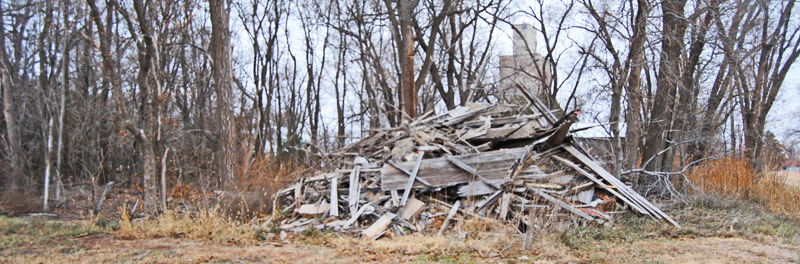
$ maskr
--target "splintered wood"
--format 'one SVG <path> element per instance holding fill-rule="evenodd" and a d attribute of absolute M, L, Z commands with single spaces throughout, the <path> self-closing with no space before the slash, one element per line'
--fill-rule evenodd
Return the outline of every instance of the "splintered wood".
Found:
<path fill-rule="evenodd" d="M 281 227 L 298 233 L 309 228 L 326 229 L 362 236 L 367 239 L 377 239 L 387 233 L 400 236 L 409 232 L 445 232 L 449 222 L 475 217 L 490 222 L 503 221 L 527 228 L 546 228 L 550 226 L 562 226 L 567 223 L 613 224 L 612 211 L 628 210 L 681 227 L 658 208 L 608 172 L 586 153 L 569 132 L 570 125 L 577 121 L 577 110 L 569 113 L 559 120 L 534 97 L 528 106 L 504 105 L 487 106 L 471 104 L 437 115 L 428 113 L 413 121 L 398 127 L 372 131 L 371 135 L 338 151 L 325 155 L 322 163 L 326 168 L 277 192 L 275 199 L 276 211 L 293 212 L 282 220 Z"/>

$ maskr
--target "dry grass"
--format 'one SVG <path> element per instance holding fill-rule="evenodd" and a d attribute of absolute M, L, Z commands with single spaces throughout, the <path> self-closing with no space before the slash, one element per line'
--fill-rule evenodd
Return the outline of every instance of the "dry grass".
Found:
<path fill-rule="evenodd" d="M 739 157 L 728 156 L 723 158 L 708 161 L 692 170 L 688 174 L 689 179 L 703 191 L 707 193 L 715 193 L 733 196 L 746 199 L 753 199 L 759 201 L 765 205 L 774 213 L 783 213 L 800 220 L 800 187 L 787 183 L 786 175 L 778 172 L 769 171 L 759 175 L 749 166 L 747 160 Z"/>
<path fill-rule="evenodd" d="M 217 208 L 201 209 L 193 213 L 178 213 L 174 211 L 168 211 L 153 219 L 131 220 L 126 207 L 120 207 L 120 224 L 115 236 L 124 239 L 137 239 L 171 237 L 176 238 L 186 238 L 238 244 L 251 244 L 255 242 L 255 230 L 244 224 L 224 214 Z"/>
<path fill-rule="evenodd" d="M 710 160 L 705 162 L 700 166 L 698 166 L 688 173 L 688 178 L 705 192 L 709 192 L 746 197 L 750 194 L 751 187 L 756 181 L 756 176 L 754 170 L 749 167 L 749 163 L 744 159 L 736 156 L 727 156 L 722 158 Z"/>
<path fill-rule="evenodd" d="M 257 157 L 251 161 L 245 160 L 237 161 L 240 163 L 239 170 L 235 173 L 236 178 L 232 187 L 226 194 L 218 197 L 217 205 L 222 208 L 225 214 L 240 219 L 250 219 L 268 214 L 272 209 L 272 198 L 276 191 L 289 185 L 302 175 L 305 168 L 291 161 L 285 161 L 269 158 L 261 157 Z"/>
<path fill-rule="evenodd" d="M 752 196 L 758 198 L 768 205 L 772 212 L 777 213 L 783 213 L 791 216 L 797 219 L 800 219 L 800 187 L 794 186 L 786 183 L 786 176 L 778 172 L 768 172 L 758 180 L 752 189 Z"/>
<path fill-rule="evenodd" d="M 10 216 L 23 215 L 28 213 L 37 212 L 42 209 L 42 202 L 37 194 L 14 191 L 7 191 L 0 194 L 0 211 L 5 212 Z"/>

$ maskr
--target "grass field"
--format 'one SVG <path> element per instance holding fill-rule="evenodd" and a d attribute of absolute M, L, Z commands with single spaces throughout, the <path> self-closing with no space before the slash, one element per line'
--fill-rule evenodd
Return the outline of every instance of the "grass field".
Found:
<path fill-rule="evenodd" d="M 323 231 L 312 231 L 299 234 L 284 233 L 270 226 L 254 228 L 252 224 L 240 223 L 217 214 L 212 210 L 191 215 L 165 214 L 153 220 L 128 222 L 124 217 L 110 221 L 92 221 L 80 220 L 64 222 L 38 219 L 0 217 L 0 263 L 351 263 L 360 262 L 383 263 L 581 263 L 589 262 L 598 263 L 800 263 L 800 223 L 785 215 L 772 213 L 757 201 L 721 196 L 697 196 L 685 202 L 661 205 L 685 227 L 680 229 L 631 214 L 618 216 L 612 227 L 593 226 L 571 229 L 563 232 L 551 231 L 525 235 L 517 234 L 509 227 L 488 226 L 476 220 L 461 221 L 457 231 L 441 236 L 420 234 L 367 241 Z"/>

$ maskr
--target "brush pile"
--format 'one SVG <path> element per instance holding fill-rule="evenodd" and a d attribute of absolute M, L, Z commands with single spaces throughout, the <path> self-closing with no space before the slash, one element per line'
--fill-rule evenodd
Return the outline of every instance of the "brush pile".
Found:
<path fill-rule="evenodd" d="M 325 229 L 360 235 L 365 238 L 376 239 L 389 232 L 393 235 L 402 235 L 411 232 L 443 232 L 451 221 L 472 217 L 492 222 L 517 222 L 521 228 L 567 227 L 573 224 L 609 224 L 615 215 L 628 210 L 679 226 L 674 220 L 607 171 L 588 155 L 570 134 L 570 127 L 577 119 L 578 111 L 574 111 L 559 119 L 534 98 L 527 106 L 469 104 L 438 115 L 426 114 L 399 127 L 375 131 L 369 136 L 336 152 L 326 154 L 325 166 L 338 169 L 317 174 L 303 179 L 275 194 L 274 208 L 288 214 L 279 227 L 299 233 L 309 228 Z"/>

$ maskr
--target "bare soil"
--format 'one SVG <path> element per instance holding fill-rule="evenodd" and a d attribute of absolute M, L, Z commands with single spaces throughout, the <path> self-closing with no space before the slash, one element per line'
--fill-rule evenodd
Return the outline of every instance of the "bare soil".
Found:
<path fill-rule="evenodd" d="M 129 240 L 115 238 L 113 233 L 106 233 L 59 238 L 43 243 L 22 245 L 0 251 L 0 263 L 386 263 L 426 263 L 430 262 L 473 263 L 638 263 L 646 262 L 657 263 L 800 263 L 800 246 L 773 240 L 756 241 L 735 237 L 713 237 L 684 239 L 655 238 L 636 241 L 629 243 L 610 243 L 602 242 L 579 250 L 538 245 L 526 255 L 464 253 L 453 256 L 439 256 L 409 252 L 385 253 L 379 249 L 362 246 L 358 248 L 346 248 L 353 245 L 335 245 L 324 243 L 311 243 L 299 237 L 280 242 L 268 242 L 245 246 L 216 242 L 176 238 Z"/>
<path fill-rule="evenodd" d="M 129 239 L 122 235 L 111 225 L 104 227 L 88 224 L 86 212 L 92 207 L 80 198 L 56 210 L 59 219 L 46 219 L 26 217 L 8 218 L 0 215 L 0 263 L 800 263 L 800 224 L 785 217 L 772 216 L 746 202 L 712 198 L 668 210 L 685 226 L 680 230 L 638 217 L 621 218 L 614 228 L 595 227 L 537 238 L 524 250 L 474 243 L 450 248 L 454 242 L 464 242 L 464 234 L 449 234 L 443 238 L 433 235 L 397 238 L 385 238 L 371 242 L 324 233 L 314 234 L 289 234 L 284 238 L 277 232 L 262 240 L 250 238 L 250 242 L 200 239 L 166 235 L 156 238 Z M 119 221 L 114 214 L 122 204 L 131 203 L 134 195 L 127 192 L 116 192 L 103 210 L 104 223 Z M 497 238 L 518 241 L 520 238 Z"/>

